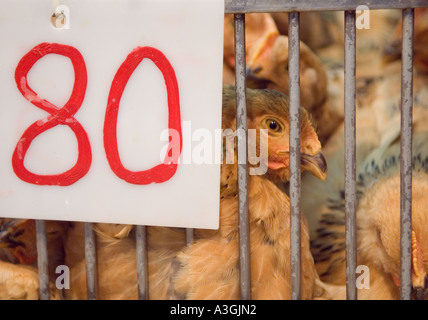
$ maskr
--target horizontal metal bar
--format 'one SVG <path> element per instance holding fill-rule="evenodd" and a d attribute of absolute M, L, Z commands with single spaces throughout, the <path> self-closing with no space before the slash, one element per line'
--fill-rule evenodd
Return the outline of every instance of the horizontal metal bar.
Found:
<path fill-rule="evenodd" d="M 240 278 L 241 300 L 250 300 L 250 264 L 249 231 L 248 200 L 248 179 L 247 156 L 247 141 L 245 133 L 238 136 L 237 150 L 238 158 L 237 170 L 238 178 L 238 201 L 239 223 L 240 264 Z M 235 82 L 236 86 L 236 122 L 237 132 L 247 132 L 246 86 L 245 27 L 245 15 L 238 14 L 234 16 L 235 32 L 235 56 L 236 66 L 235 70 L 236 76 Z"/>
<path fill-rule="evenodd" d="M 402 300 L 411 300 L 412 281 L 411 277 L 412 255 L 412 243 L 411 239 L 412 225 L 411 217 L 412 205 L 412 125 L 413 89 L 413 55 L 414 21 L 414 9 L 408 9 L 402 11 L 402 23 L 403 27 L 402 40 L 402 68 L 401 91 L 401 149 L 400 172 L 400 205 L 401 215 L 400 219 L 401 223 L 400 233 L 401 243 L 401 273 L 400 277 L 401 297 Z"/>
<path fill-rule="evenodd" d="M 345 11 L 345 66 L 344 91 L 345 113 L 345 119 L 344 123 L 345 129 L 345 216 L 346 244 L 346 291 L 348 300 L 357 300 L 356 278 L 357 256 L 356 227 L 356 205 L 357 201 L 356 194 L 356 80 L 356 35 L 355 22 L 356 16 L 355 11 Z"/>
<path fill-rule="evenodd" d="M 426 0 L 403 0 L 399 1 L 395 0 L 372 0 L 368 1 L 354 0 L 326 0 L 322 1 L 316 0 L 308 0 L 302 1 L 292 0 L 288 1 L 280 0 L 225 0 L 225 13 L 240 13 L 263 12 L 305 11 L 334 11 L 355 10 L 358 5 L 365 5 L 369 7 L 369 9 L 401 9 L 408 8 L 427 7 L 428 5 Z"/>
<path fill-rule="evenodd" d="M 292 300 L 300 300 L 301 296 L 301 220 L 300 205 L 301 183 L 300 160 L 300 58 L 299 21 L 300 16 L 299 12 L 293 12 L 289 14 L 289 75 L 290 79 L 289 86 L 290 105 L 289 109 L 290 125 L 289 131 L 290 159 L 290 226 L 291 256 L 291 296 Z"/>
<path fill-rule="evenodd" d="M 47 237 L 46 230 L 46 221 L 42 220 L 36 220 L 36 237 L 37 257 L 37 261 L 39 276 L 39 300 L 49 300 L 50 298 L 49 286 L 48 263 Z"/>

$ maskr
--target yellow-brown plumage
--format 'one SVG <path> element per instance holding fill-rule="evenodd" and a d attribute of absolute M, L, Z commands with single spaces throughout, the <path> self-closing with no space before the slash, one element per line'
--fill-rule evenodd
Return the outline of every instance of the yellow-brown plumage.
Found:
<path fill-rule="evenodd" d="M 184 230 L 176 228 L 148 227 L 149 299 L 239 299 L 239 265 L 237 177 L 235 164 L 222 164 L 221 171 L 220 210 L 220 228 L 216 230 L 195 229 L 193 245 L 186 246 Z M 277 169 L 268 169 L 268 174 L 261 176 L 249 176 L 249 207 L 252 295 L 253 299 L 290 299 L 290 276 L 289 199 L 278 182 L 288 180 L 288 154 L 284 154 L 281 159 L 277 154 Z M 101 299 L 137 298 L 135 243 L 128 236 L 123 239 L 97 236 L 98 256 L 99 295 Z M 269 150 L 279 150 L 288 151 L 288 98 L 275 90 L 249 90 L 247 92 L 248 128 L 260 128 L 261 122 L 267 117 L 273 117 L 282 123 L 285 130 L 279 135 L 269 136 Z M 313 164 L 304 167 L 321 178 L 325 177 L 325 164 L 319 156 L 321 146 L 313 129 L 307 113 L 303 108 L 301 113 L 302 153 L 309 159 L 314 156 Z M 311 299 L 323 292 L 319 284 L 309 247 L 309 237 L 305 220 L 302 219 L 302 299 Z M 235 92 L 233 86 L 225 86 L 223 94 L 223 129 L 230 128 L 235 130 Z M 70 298 L 85 298 L 85 283 L 82 277 L 75 276 L 84 271 L 84 264 L 81 260 L 72 271 L 73 281 L 70 292 Z M 282 166 L 278 164 L 282 160 Z"/>
<path fill-rule="evenodd" d="M 321 60 L 305 43 L 300 42 L 300 96 L 301 104 L 314 118 L 320 140 L 324 142 L 336 128 L 343 118 L 343 111 L 335 105 L 336 101 L 329 96 L 328 87 L 328 78 L 326 69 Z M 288 95 L 289 85 L 288 62 L 288 37 L 274 33 L 269 33 L 264 38 L 260 38 L 251 49 L 248 55 L 247 68 L 248 86 L 254 88 L 268 88 L 278 90 Z"/>
<path fill-rule="evenodd" d="M 250 13 L 245 15 L 245 39 L 246 53 L 256 43 L 258 39 L 263 37 L 267 34 L 274 33 L 278 33 L 278 30 L 274 20 L 270 14 L 266 13 Z M 235 44 L 234 37 L 234 14 L 225 14 L 224 23 L 223 61 L 223 84 L 235 84 L 235 52 L 234 48 Z"/>
<path fill-rule="evenodd" d="M 216 230 L 195 230 L 193 244 L 186 246 L 185 230 L 179 228 L 147 227 L 149 282 L 149 299 L 239 299 L 239 256 L 237 164 L 235 153 L 233 164 L 222 163 L 221 168 L 220 213 L 220 228 Z M 257 90 L 247 89 L 247 112 L 249 129 L 268 129 L 268 158 L 260 160 L 267 163 L 267 173 L 263 175 L 250 175 L 248 183 L 251 266 L 251 294 L 253 299 L 287 299 L 291 298 L 290 285 L 290 272 L 289 199 L 281 184 L 289 179 L 288 97 L 275 90 Z M 98 282 L 98 299 L 137 299 L 136 251 L 133 226 L 113 224 L 93 224 L 96 235 Z M 67 223 L 65 243 L 65 263 L 70 269 L 70 289 L 64 291 L 66 299 L 86 299 L 86 269 L 84 251 L 84 236 L 83 223 Z M 305 160 L 301 167 L 324 180 L 326 173 L 326 164 L 320 152 L 321 145 L 314 130 L 308 113 L 302 107 L 301 112 L 301 157 Z M 309 246 L 309 235 L 306 221 L 302 218 L 302 299 L 311 299 L 323 295 L 325 287 L 319 282 Z M 236 129 L 235 120 L 236 107 L 234 86 L 225 86 L 223 92 L 223 129 Z M 249 164 L 254 167 L 259 165 Z"/>
<path fill-rule="evenodd" d="M 401 62 L 390 58 L 384 59 L 382 76 L 372 79 L 360 101 L 364 102 L 357 110 L 357 213 L 357 264 L 368 266 L 370 271 L 370 289 L 362 289 L 357 292 L 360 299 L 400 299 L 400 293 L 400 175 L 400 108 Z M 345 285 L 345 256 L 344 169 L 344 139 L 342 126 L 327 143 L 323 150 L 330 168 L 329 174 L 323 186 L 309 176 L 304 177 L 302 184 L 303 211 L 307 213 L 311 232 L 312 248 L 317 269 L 322 280 L 329 283 Z M 428 283 L 425 279 L 427 268 L 428 235 L 426 231 L 426 226 L 428 222 L 426 194 L 428 186 L 428 152 L 426 123 L 428 119 L 427 106 L 428 78 L 422 64 L 416 64 L 413 87 L 413 178 L 412 220 L 413 240 L 412 265 L 412 282 L 416 296 L 421 299 L 425 295 Z M 336 298 L 345 299 L 343 293 Z"/>
<path fill-rule="evenodd" d="M 39 276 L 37 268 L 37 256 L 36 233 L 35 221 L 26 219 L 12 219 L 0 218 L 0 299 L 38 299 L 39 295 Z M 64 256 L 63 243 L 65 234 L 69 223 L 57 221 L 47 221 L 46 225 L 48 256 L 49 291 L 52 299 L 59 299 L 60 294 L 54 285 L 56 277 L 55 270 L 58 265 L 64 264 Z"/>

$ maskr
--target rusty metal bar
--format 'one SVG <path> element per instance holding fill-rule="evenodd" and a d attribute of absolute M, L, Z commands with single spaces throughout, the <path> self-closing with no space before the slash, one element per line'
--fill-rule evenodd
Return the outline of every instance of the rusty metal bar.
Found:
<path fill-rule="evenodd" d="M 300 38 L 300 25 L 300 16 L 299 12 L 290 12 L 289 17 L 289 87 L 290 105 L 289 109 L 290 117 L 289 139 L 290 151 L 290 229 L 291 253 L 291 296 L 292 300 L 299 300 L 301 297 L 301 219 L 300 204 L 301 192 L 300 188 L 301 184 L 300 159 Z"/>
<path fill-rule="evenodd" d="M 37 257 L 37 261 L 39 276 L 39 300 L 50 300 L 49 284 L 48 261 L 47 239 L 46 230 L 46 220 L 36 220 L 36 237 Z"/>
<path fill-rule="evenodd" d="M 402 22 L 403 26 L 402 37 L 402 64 L 401 87 L 401 145 L 400 168 L 400 206 L 401 214 L 400 218 L 401 224 L 400 234 L 401 246 L 401 260 L 400 274 L 401 300 L 410 300 L 412 291 L 411 267 L 412 265 L 411 249 L 412 245 L 411 239 L 412 225 L 411 217 L 412 205 L 412 118 L 413 96 L 413 57 L 414 23 L 414 9 L 406 9 L 402 11 Z"/>
<path fill-rule="evenodd" d="M 138 294 L 139 300 L 146 300 L 149 298 L 148 281 L 148 261 L 147 238 L 147 226 L 137 225 L 136 228 L 136 250 L 137 272 L 138 290 Z"/>
<path fill-rule="evenodd" d="M 344 84 L 345 118 L 345 181 L 345 219 L 346 241 L 346 295 L 348 300 L 357 300 L 356 275 L 357 260 L 356 223 L 356 142 L 356 56 L 356 45 L 355 10 L 351 11 L 345 11 L 345 74 Z"/>
<path fill-rule="evenodd" d="M 411 7 L 415 8 L 420 7 L 427 7 L 427 3 L 426 0 L 402 0 L 398 1 L 394 0 L 372 0 L 368 1 L 356 0 L 325 0 L 321 1 L 317 0 L 294 1 L 274 0 L 225 0 L 225 13 L 242 13 L 269 12 L 300 11 L 336 11 L 355 10 L 357 6 L 364 5 L 368 6 L 370 10 L 379 9 L 403 9 Z"/>
<path fill-rule="evenodd" d="M 241 300 L 247 300 L 251 298 L 250 293 L 251 284 L 250 283 L 250 256 L 249 237 L 248 202 L 248 179 L 247 156 L 247 120 L 246 97 L 246 65 L 245 34 L 245 15 L 237 13 L 234 17 L 235 33 L 235 71 L 236 77 L 235 81 L 236 89 L 236 128 L 238 140 L 237 147 L 238 162 L 237 166 L 238 182 L 238 194 L 239 226 L 240 260 L 240 278 Z"/>
<path fill-rule="evenodd" d="M 86 222 L 84 224 L 85 250 L 86 268 L 87 295 L 88 300 L 97 300 L 97 275 L 96 252 L 96 243 L 95 234 L 92 228 L 92 223 Z"/>

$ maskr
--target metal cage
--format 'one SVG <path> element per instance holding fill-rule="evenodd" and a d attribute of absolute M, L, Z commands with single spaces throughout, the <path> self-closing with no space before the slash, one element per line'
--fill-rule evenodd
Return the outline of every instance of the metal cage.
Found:
<path fill-rule="evenodd" d="M 344 63 L 345 157 L 345 199 L 346 255 L 346 298 L 352 300 L 357 299 L 356 274 L 356 152 L 356 43 L 355 9 L 360 5 L 368 5 L 370 9 L 401 9 L 403 26 L 402 39 L 401 110 L 401 159 L 400 163 L 401 257 L 401 300 L 411 300 L 411 233 L 412 165 L 413 52 L 414 8 L 428 6 L 427 0 L 404 0 L 400 1 L 384 0 L 361 1 L 357 0 L 315 0 L 297 1 L 275 0 L 225 0 L 225 13 L 234 14 L 235 34 L 236 86 L 237 112 L 237 129 L 247 130 L 246 102 L 245 13 L 267 12 L 289 12 L 289 70 L 290 84 L 289 88 L 290 102 L 290 170 L 291 236 L 291 268 L 292 300 L 299 300 L 301 295 L 300 222 L 300 152 L 300 122 L 300 91 L 299 12 L 308 11 L 344 11 L 345 24 L 344 29 L 345 37 L 344 41 L 345 59 Z M 248 207 L 248 188 L 246 140 L 245 136 L 238 143 L 238 166 L 240 253 L 240 287 L 242 300 L 251 299 L 250 290 L 250 266 Z M 95 237 L 91 223 L 85 223 L 85 249 L 88 299 L 97 299 L 97 271 Z M 46 230 L 45 222 L 39 219 L 36 223 L 39 277 L 40 283 L 40 299 L 50 299 L 49 289 Z M 136 226 L 138 293 L 140 299 L 148 299 L 146 231 L 146 226 Z M 193 241 L 193 229 L 188 229 L 186 233 L 188 244 Z"/>

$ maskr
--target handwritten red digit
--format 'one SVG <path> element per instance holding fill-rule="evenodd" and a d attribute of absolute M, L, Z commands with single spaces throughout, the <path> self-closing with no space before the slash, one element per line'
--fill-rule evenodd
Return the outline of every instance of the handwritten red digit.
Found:
<path fill-rule="evenodd" d="M 137 47 L 128 56 L 118 70 L 113 80 L 109 94 L 104 125 L 104 146 L 108 162 L 113 172 L 120 178 L 132 184 L 143 185 L 153 183 L 161 183 L 170 179 L 176 173 L 178 159 L 182 146 L 182 138 L 180 108 L 178 85 L 174 70 L 168 60 L 161 51 L 151 47 Z M 117 120 L 120 102 L 124 90 L 131 75 L 144 58 L 150 59 L 159 69 L 162 73 L 164 78 L 167 92 L 168 112 L 168 124 L 169 130 L 174 130 L 179 133 L 179 142 L 174 139 L 170 139 L 168 150 L 179 148 L 179 152 L 172 156 L 168 153 L 165 157 L 164 162 L 147 170 L 139 171 L 131 171 L 126 169 L 121 162 L 118 150 L 117 137 Z"/>
<path fill-rule="evenodd" d="M 84 99 L 87 83 L 87 73 L 85 63 L 83 58 L 79 51 L 73 47 L 65 45 L 53 43 L 41 43 L 29 51 L 19 62 L 15 72 L 15 80 L 18 88 L 24 98 L 34 105 L 50 114 L 47 118 L 37 121 L 28 127 L 19 140 L 14 151 L 12 158 L 12 163 L 15 174 L 22 180 L 31 184 L 68 186 L 74 183 L 86 175 L 90 167 L 92 160 L 91 149 L 87 133 L 79 122 L 74 118 L 74 114 L 78 111 L 81 106 Z M 73 131 L 77 139 L 78 145 L 78 158 L 74 166 L 70 169 L 60 174 L 48 175 L 41 175 L 33 173 L 26 169 L 24 165 L 24 161 L 26 153 L 32 142 L 37 136 L 58 125 L 66 125 Z M 66 104 L 61 108 L 59 108 L 48 101 L 40 98 L 29 86 L 27 80 L 28 73 L 36 62 L 47 54 L 56 54 L 66 56 L 71 60 L 74 70 L 75 80 L 72 92 L 70 97 Z"/>

